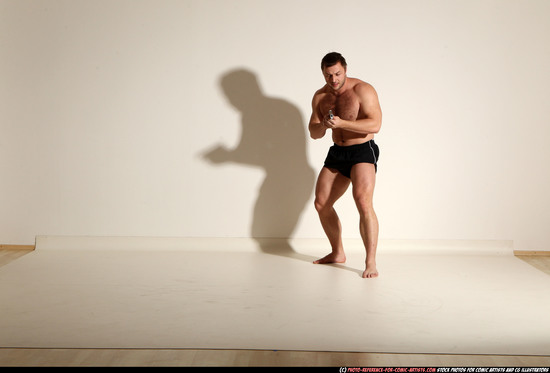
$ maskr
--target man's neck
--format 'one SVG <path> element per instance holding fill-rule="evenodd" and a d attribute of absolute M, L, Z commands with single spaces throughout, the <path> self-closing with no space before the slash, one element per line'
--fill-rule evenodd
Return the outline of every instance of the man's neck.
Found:
<path fill-rule="evenodd" d="M 338 89 L 337 90 L 331 89 L 332 94 L 336 96 L 339 96 L 343 94 L 348 90 L 349 86 L 348 78 L 346 77 L 343 85 Z"/>

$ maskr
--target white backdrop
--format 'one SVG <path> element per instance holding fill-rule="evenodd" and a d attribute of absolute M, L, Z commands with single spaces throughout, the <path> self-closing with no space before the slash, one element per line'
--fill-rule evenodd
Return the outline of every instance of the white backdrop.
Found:
<path fill-rule="evenodd" d="M 312 203 L 314 177 L 321 166 L 331 139 L 310 140 L 306 132 L 313 92 L 324 84 L 319 65 L 323 54 L 339 50 L 349 61 L 348 75 L 369 81 L 378 91 L 384 115 L 382 130 L 376 139 L 381 149 L 375 203 L 383 239 L 423 239 L 514 240 L 516 250 L 550 250 L 547 227 L 550 223 L 549 201 L 550 77 L 550 2 L 542 0 L 293 1 L 289 0 L 0 0 L 0 243 L 29 244 L 38 235 L 214 237 L 324 237 Z M 357 213 L 349 193 L 338 205 L 346 237 L 358 237 Z"/>

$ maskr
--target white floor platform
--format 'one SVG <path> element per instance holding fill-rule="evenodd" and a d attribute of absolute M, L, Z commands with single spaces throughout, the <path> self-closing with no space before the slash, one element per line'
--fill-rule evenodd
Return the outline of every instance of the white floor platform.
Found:
<path fill-rule="evenodd" d="M 48 242 L 35 251 L 0 268 L 0 347 L 67 348 L 174 348 L 249 349 L 412 353 L 550 355 L 550 277 L 513 256 L 510 248 L 496 245 L 493 250 L 456 250 L 466 243 L 447 245 L 424 243 L 430 250 L 404 251 L 390 249 L 390 244 L 380 245 L 378 259 L 380 278 L 362 279 L 364 255 L 360 250 L 350 250 L 347 263 L 342 265 L 314 265 L 310 261 L 327 253 L 325 244 L 321 250 L 312 248 L 318 243 L 292 244 L 298 254 L 278 252 L 276 244 L 271 246 L 273 255 L 231 242 L 231 250 L 221 246 L 221 240 L 200 240 L 189 244 L 184 250 L 162 249 L 117 250 L 95 249 L 88 243 L 72 249 L 65 244 Z"/>

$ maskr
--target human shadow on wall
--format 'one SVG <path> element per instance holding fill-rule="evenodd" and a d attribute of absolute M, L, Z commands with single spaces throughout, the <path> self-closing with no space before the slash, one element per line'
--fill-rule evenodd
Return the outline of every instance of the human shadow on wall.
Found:
<path fill-rule="evenodd" d="M 298 224 L 300 217 L 312 194 L 316 176 L 307 159 L 307 141 L 305 124 L 298 108 L 289 102 L 279 98 L 268 97 L 264 95 L 255 74 L 245 69 L 237 69 L 228 72 L 221 77 L 219 83 L 230 104 L 241 113 L 242 135 L 239 143 L 235 149 L 228 149 L 222 145 L 217 145 L 203 154 L 205 159 L 215 164 L 233 163 L 262 168 L 265 172 L 265 178 L 261 186 L 255 203 L 250 234 L 264 253 L 286 256 L 310 261 L 314 258 L 294 252 L 290 240 Z M 280 238 L 275 241 L 266 238 Z"/>

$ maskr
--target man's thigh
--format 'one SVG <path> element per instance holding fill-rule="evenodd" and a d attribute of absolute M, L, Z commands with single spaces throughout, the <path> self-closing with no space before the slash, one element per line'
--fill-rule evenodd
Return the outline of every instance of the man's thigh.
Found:
<path fill-rule="evenodd" d="M 351 174 L 351 180 L 353 187 L 354 198 L 359 196 L 372 198 L 373 193 L 376 179 L 376 170 L 374 164 L 368 163 L 358 163 L 352 167 Z"/>
<path fill-rule="evenodd" d="M 323 167 L 320 172 L 316 186 L 316 198 L 318 202 L 332 204 L 344 194 L 350 184 L 350 180 L 334 169 Z"/>

